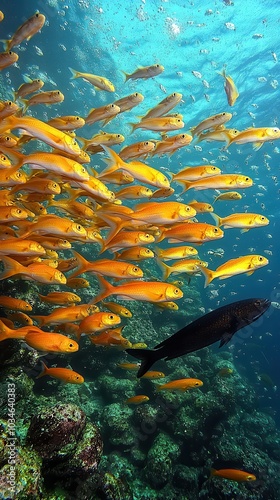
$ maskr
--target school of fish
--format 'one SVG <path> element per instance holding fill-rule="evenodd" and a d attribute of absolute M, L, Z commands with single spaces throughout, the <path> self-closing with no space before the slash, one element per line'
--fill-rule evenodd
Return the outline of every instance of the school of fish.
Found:
<path fill-rule="evenodd" d="M 176 311 L 180 306 L 175 302 L 184 296 L 178 284 L 167 280 L 173 274 L 183 277 L 204 276 L 206 287 L 213 279 L 224 279 L 244 273 L 249 275 L 269 263 L 265 256 L 249 254 L 225 261 L 215 271 L 208 268 L 209 263 L 198 258 L 198 250 L 188 244 L 201 246 L 206 242 L 219 240 L 230 227 L 243 232 L 268 225 L 269 221 L 264 215 L 255 213 L 234 213 L 222 218 L 214 212 L 214 202 L 226 200 L 241 200 L 242 194 L 238 191 L 250 188 L 255 181 L 245 173 L 223 173 L 219 167 L 207 164 L 186 166 L 178 172 L 171 172 L 170 167 L 159 169 L 152 166 L 154 157 L 170 156 L 183 147 L 205 141 L 223 142 L 225 149 L 234 144 L 240 145 L 250 143 L 256 151 L 266 142 L 280 139 L 280 130 L 276 127 L 251 127 L 245 130 L 226 127 L 233 113 L 223 111 L 215 115 L 204 118 L 186 132 L 177 132 L 186 127 L 181 114 L 172 111 L 182 101 L 183 95 L 175 91 L 146 111 L 139 121 L 130 123 L 132 136 L 126 137 L 101 130 L 89 139 L 83 137 L 82 127 L 98 124 L 104 127 L 122 113 L 132 110 L 145 99 L 138 91 L 97 108 L 92 108 L 85 117 L 73 115 L 59 116 L 56 105 L 68 98 L 59 90 L 42 90 L 44 83 L 40 78 L 32 79 L 24 74 L 24 81 L 18 89 L 13 89 L 14 101 L 9 100 L 11 89 L 7 89 L 7 101 L 0 101 L 0 258 L 2 265 L 0 280 L 13 279 L 28 280 L 44 287 L 44 293 L 39 293 L 34 302 L 48 303 L 51 309 L 48 315 L 29 314 L 33 306 L 25 300 L 10 296 L 0 296 L 0 306 L 5 314 L 0 320 L 0 340 L 17 339 L 41 353 L 72 353 L 77 351 L 85 336 L 93 346 L 125 348 L 146 348 L 145 344 L 133 344 L 123 336 L 121 321 L 132 316 L 132 312 L 117 301 L 124 300 L 144 301 Z M 4 42 L 4 50 L 0 55 L 0 72 L 16 63 L 20 56 L 17 49 L 22 42 L 27 42 L 43 28 L 46 20 L 43 14 L 37 12 L 25 22 Z M 69 80 L 83 79 L 96 90 L 113 94 L 116 86 L 106 77 L 80 71 L 69 66 Z M 47 375 L 67 383 L 82 384 L 84 377 L 68 368 L 48 367 L 42 362 L 42 372 L 37 378 Z M 136 68 L 131 74 L 124 72 L 125 82 L 159 77 L 166 69 L 159 64 Z M 183 391 L 204 385 L 200 379 L 169 380 L 158 386 L 156 390 Z M 219 73 L 224 79 L 224 88 L 229 106 L 233 106 L 240 95 L 233 80 L 224 69 Z M 212 475 L 239 481 L 255 480 L 255 476 L 241 471 L 213 470 Z M 88 278 L 95 276 L 100 289 L 89 304 L 82 304 L 82 289 L 92 286 Z M 213 192 L 213 204 L 191 198 L 188 190 L 219 190 L 223 193 Z M 47 122 L 32 116 L 32 108 L 43 105 L 55 110 Z M 153 258 L 158 268 L 158 275 L 144 271 L 140 264 Z M 138 404 L 150 401 L 148 396 L 139 394 L 125 400 L 125 404 Z M 85 245 L 94 246 L 96 257 L 88 261 L 83 250 Z M 144 376 L 152 381 L 166 377 L 162 372 L 148 371 Z M 118 368 L 135 371 L 139 369 L 138 363 L 122 362 Z M 146 132 L 147 140 L 133 141 L 134 133 L 138 128 Z M 214 225 L 201 221 L 200 214 L 212 214 Z M 63 252 L 72 248 L 72 258 L 65 258 Z M 168 248 L 159 248 L 162 240 L 168 241 Z M 36 139 L 46 146 L 39 150 L 36 146 Z M 228 376 L 231 372 L 225 368 L 219 376 Z M 99 164 L 98 170 L 90 165 L 92 159 Z M 5 25 L 5 15 L 0 11 L 0 21 Z M 118 154 L 111 146 L 121 145 Z M 181 203 L 183 192 L 188 199 Z M 155 140 L 149 135 L 158 134 Z M 179 186 L 183 191 L 175 193 Z"/>

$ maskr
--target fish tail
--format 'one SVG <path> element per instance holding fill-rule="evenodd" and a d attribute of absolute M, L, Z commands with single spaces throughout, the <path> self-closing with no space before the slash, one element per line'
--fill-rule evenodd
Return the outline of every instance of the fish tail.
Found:
<path fill-rule="evenodd" d="M 217 475 L 216 472 L 217 472 L 216 469 L 212 468 L 211 467 L 210 473 L 210 477 L 212 477 Z"/>
<path fill-rule="evenodd" d="M 99 282 L 100 292 L 93 300 L 88 303 L 90 304 L 94 304 L 102 300 L 112 294 L 115 289 L 115 287 L 113 286 L 108 282 L 101 276 L 97 276 Z"/>
<path fill-rule="evenodd" d="M 47 316 L 39 315 L 32 315 L 31 317 L 36 320 L 36 321 L 39 325 L 40 327 L 45 325 L 46 320 Z"/>
<path fill-rule="evenodd" d="M 214 220 L 217 227 L 220 227 L 223 223 L 223 219 L 216 214 L 214 213 L 210 213 L 210 214 Z"/>
<path fill-rule="evenodd" d="M 163 275 L 163 280 L 167 280 L 170 275 L 172 271 L 172 267 L 167 265 L 158 258 L 156 258 L 156 261 L 158 265 L 162 271 Z"/>
<path fill-rule="evenodd" d="M 20 103 L 24 106 L 23 107 L 20 111 L 20 115 L 17 116 L 21 116 L 25 114 L 28 108 L 28 99 L 19 98 L 21 99 L 19 99 Z"/>
<path fill-rule="evenodd" d="M 25 267 L 13 259 L 7 256 L 1 256 L 0 260 L 1 260 L 4 266 L 4 269 L 2 273 L 0 273 L 0 280 L 2 280 L 10 277 L 25 271 Z"/>
<path fill-rule="evenodd" d="M 9 332 L 12 330 L 9 328 L 0 320 L 0 342 L 9 338 Z"/>
<path fill-rule="evenodd" d="M 123 73 L 125 77 L 125 82 L 123 83 L 125 83 L 129 80 L 131 75 L 121 70 L 122 74 Z"/>
<path fill-rule="evenodd" d="M 38 379 L 44 376 L 48 373 L 48 368 L 42 360 L 41 363 L 41 367 L 42 369 L 40 373 L 36 378 L 37 379 Z"/>
<path fill-rule="evenodd" d="M 141 365 L 137 373 L 137 378 L 139 378 L 143 376 L 151 367 L 157 360 L 161 359 L 161 358 L 158 354 L 159 349 L 152 349 L 148 350 L 143 348 L 135 349 L 131 348 L 133 349 L 126 349 L 126 352 L 130 355 L 136 358 L 141 360 Z"/>
<path fill-rule="evenodd" d="M 132 129 L 130 133 L 133 133 L 135 130 L 136 129 L 138 128 L 138 123 L 134 123 L 130 122 L 127 124 L 130 125 L 131 129 Z"/>
<path fill-rule="evenodd" d="M 205 277 L 205 281 L 204 288 L 206 288 L 212 281 L 215 277 L 215 271 L 213 271 L 207 268 L 199 266 L 200 270 L 204 276 Z"/>
<path fill-rule="evenodd" d="M 78 72 L 70 67 L 68 67 L 71 72 L 72 75 L 71 78 L 72 79 L 78 78 L 79 72 Z"/>
<path fill-rule="evenodd" d="M 9 47 L 9 42 L 12 40 L 6 39 L 1 39 L 0 42 L 2 42 L 4 46 L 4 50 L 5 52 L 8 51 Z"/>
<path fill-rule="evenodd" d="M 86 271 L 88 262 L 84 257 L 77 252 L 73 250 L 73 253 L 78 265 L 77 266 L 76 270 L 72 273 L 70 277 L 73 278 L 81 274 Z"/>
<path fill-rule="evenodd" d="M 174 183 L 175 182 L 183 186 L 183 190 L 180 194 L 184 193 L 186 191 L 191 188 L 191 184 L 193 184 L 189 181 L 181 180 L 174 179 Z"/>

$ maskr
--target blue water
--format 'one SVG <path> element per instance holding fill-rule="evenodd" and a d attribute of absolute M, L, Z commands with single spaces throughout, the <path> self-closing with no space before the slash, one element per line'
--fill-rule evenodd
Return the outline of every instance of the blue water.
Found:
<path fill-rule="evenodd" d="M 125 145 L 144 139 L 160 137 L 152 132 L 137 131 L 130 136 L 130 123 L 175 90 L 183 94 L 183 100 L 175 110 L 184 115 L 185 131 L 209 116 L 224 111 L 231 111 L 234 115 L 228 125 L 237 128 L 279 126 L 279 64 L 280 52 L 278 0 L 244 1 L 142 1 L 120 2 L 108 0 L 97 2 L 84 0 L 16 2 L 2 0 L 1 5 L 5 18 L 0 27 L 1 39 L 13 33 L 18 26 L 37 9 L 46 15 L 47 22 L 42 31 L 27 43 L 23 43 L 17 52 L 20 56 L 18 63 L 2 72 L 1 95 L 4 99 L 3 89 L 16 89 L 22 82 L 22 75 L 27 74 L 32 78 L 41 77 L 45 82 L 44 90 L 59 88 L 65 96 L 64 102 L 55 108 L 38 107 L 31 109 L 32 115 L 45 120 L 57 114 L 78 114 L 84 117 L 91 108 L 100 106 L 136 91 L 142 92 L 146 99 L 130 113 L 122 114 L 105 127 L 106 132 L 123 133 L 126 138 Z M 223 239 L 199 247 L 199 257 L 209 261 L 209 268 L 214 269 L 226 260 L 250 253 L 262 254 L 269 258 L 269 265 L 249 276 L 244 274 L 224 281 L 215 280 L 211 286 L 204 290 L 202 277 L 195 277 L 206 312 L 228 302 L 250 297 L 266 297 L 280 302 L 279 266 L 279 219 L 280 215 L 279 194 L 279 176 L 280 142 L 264 143 L 260 150 L 254 151 L 251 144 L 233 145 L 226 151 L 221 150 L 223 144 L 201 142 L 197 148 L 191 144 L 170 157 L 148 159 L 148 163 L 156 168 L 175 172 L 188 165 L 214 163 L 225 173 L 239 172 L 253 178 L 254 186 L 242 192 L 243 198 L 237 202 L 217 202 L 214 209 L 221 217 L 236 212 L 250 211 L 263 214 L 271 220 L 269 226 L 242 234 L 236 229 L 227 229 Z M 236 366 L 242 375 L 250 380 L 258 394 L 260 408 L 271 407 L 279 427 L 280 423 L 279 320 L 280 310 L 272 309 L 249 339 L 240 337 L 230 348 L 235 356 Z M 116 93 L 95 92 L 90 84 L 82 80 L 71 80 L 70 66 L 77 70 L 107 76 L 116 86 Z M 131 73 L 140 65 L 144 66 L 158 63 L 163 64 L 165 72 L 153 79 L 124 82 L 123 71 Z M 223 85 L 223 79 L 218 73 L 224 66 L 237 85 L 240 95 L 233 108 L 229 107 Z M 212 191 L 192 191 L 180 198 L 186 203 L 194 198 L 212 203 L 214 195 Z M 258 376 L 265 372 L 273 382 L 274 388 L 266 388 L 259 383 Z M 97 124 L 82 130 L 87 138 L 100 130 Z M 198 220 L 212 223 L 211 215 L 198 215 Z M 220 248 L 225 252 L 222 258 L 211 253 Z M 92 164 L 103 165 L 100 157 L 94 156 Z M 179 196 L 180 188 L 176 188 L 175 199 Z M 192 71 L 200 73 L 201 79 L 195 76 Z M 188 306 L 181 302 L 180 309 Z"/>

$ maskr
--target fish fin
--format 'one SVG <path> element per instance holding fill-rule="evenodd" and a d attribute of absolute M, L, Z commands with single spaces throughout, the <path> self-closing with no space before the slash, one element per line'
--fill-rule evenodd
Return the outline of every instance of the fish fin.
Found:
<path fill-rule="evenodd" d="M 243 228 L 242 230 L 241 228 L 241 233 L 244 233 L 249 231 L 249 228 Z"/>
<path fill-rule="evenodd" d="M 78 72 L 70 67 L 68 67 L 71 72 L 72 76 L 71 75 L 71 79 L 74 79 L 78 77 L 78 75 L 77 77 Z"/>
<path fill-rule="evenodd" d="M 219 346 L 219 348 L 227 344 L 231 339 L 233 335 L 232 333 L 226 332 L 222 335 Z"/>
<path fill-rule="evenodd" d="M 37 379 L 42 377 L 46 375 L 48 371 L 48 368 L 45 363 L 41 360 L 41 367 L 42 369 L 40 373 L 36 378 Z"/>
<path fill-rule="evenodd" d="M 113 286 L 108 282 L 101 276 L 97 276 L 98 282 L 99 282 L 100 292 L 96 297 L 89 302 L 89 304 L 94 304 L 102 300 L 112 294 L 116 287 Z"/>
<path fill-rule="evenodd" d="M 15 260 L 7 256 L 1 256 L 0 259 L 4 265 L 4 269 L 2 273 L 0 273 L 0 280 L 2 280 L 21 273 L 27 269 Z"/>
<path fill-rule="evenodd" d="M 88 262 L 84 257 L 74 250 L 73 251 L 74 256 L 77 261 L 78 264 L 76 270 L 68 277 L 73 278 L 85 272 L 88 266 Z"/>
<path fill-rule="evenodd" d="M 254 270 L 251 270 L 247 272 L 246 275 L 249 276 L 253 274 L 254 272 Z"/>
<path fill-rule="evenodd" d="M 128 122 L 128 125 L 130 125 L 131 129 L 130 135 L 131 134 L 136 130 L 134 129 L 138 128 L 138 123 L 136 123 Z"/>
<path fill-rule="evenodd" d="M 253 149 L 256 151 L 260 149 L 263 145 L 263 143 L 264 142 L 261 141 L 253 143 Z"/>
<path fill-rule="evenodd" d="M 161 270 L 163 274 L 162 276 L 164 281 L 169 277 L 172 271 L 172 267 L 167 265 L 158 258 L 156 256 L 156 261 Z"/>
<path fill-rule="evenodd" d="M 38 322 L 40 327 L 43 326 L 44 326 L 45 322 L 45 318 L 47 318 L 47 316 L 41 315 L 31 315 L 32 319 L 34 319 Z"/>
<path fill-rule="evenodd" d="M 217 227 L 220 227 L 222 225 L 223 221 L 223 219 L 216 214 L 212 212 L 212 214 L 210 211 L 210 214 L 214 220 Z"/>
<path fill-rule="evenodd" d="M 141 365 L 137 373 L 137 378 L 139 378 L 143 376 L 151 367 L 157 360 L 161 359 L 162 358 L 157 355 L 158 350 L 154 349 L 149 350 L 141 348 L 142 349 L 137 349 L 129 348 L 131 349 L 126 349 L 126 352 L 130 355 L 137 359 L 141 359 Z"/>
<path fill-rule="evenodd" d="M 22 76 L 25 83 L 32 83 L 33 80 L 26 74 L 23 74 Z"/>
<path fill-rule="evenodd" d="M 120 71 L 124 74 L 125 78 L 125 82 L 123 83 L 125 83 L 129 80 L 131 75 L 122 70 Z"/>
<path fill-rule="evenodd" d="M 12 39 L 1 39 L 0 42 L 2 42 L 4 46 L 4 50 L 5 52 L 8 51 L 9 43 Z"/>
<path fill-rule="evenodd" d="M 204 276 L 205 277 L 205 281 L 204 288 L 206 288 L 211 282 L 215 277 L 215 271 L 213 271 L 202 266 L 198 266 L 200 270 Z"/>

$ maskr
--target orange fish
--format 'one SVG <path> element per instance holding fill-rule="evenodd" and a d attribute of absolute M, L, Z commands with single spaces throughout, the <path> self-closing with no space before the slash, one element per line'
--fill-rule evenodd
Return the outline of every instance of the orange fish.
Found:
<path fill-rule="evenodd" d="M 19 299 L 12 297 L 2 295 L 1 297 L 0 295 L 0 306 L 6 309 L 22 311 L 32 311 L 32 305 L 27 302 L 21 299 Z"/>
<path fill-rule="evenodd" d="M 108 309 L 112 312 L 122 317 L 128 318 L 132 317 L 132 313 L 125 307 L 115 302 L 103 302 L 103 306 Z"/>
<path fill-rule="evenodd" d="M 100 294 L 95 297 L 91 302 L 94 304 L 106 298 L 111 295 L 116 295 L 119 300 L 136 300 L 152 302 L 161 302 L 181 299 L 184 293 L 178 288 L 170 284 L 156 281 L 154 282 L 132 281 L 125 283 L 115 287 L 108 283 L 102 276 L 98 277 L 101 290 Z"/>
<path fill-rule="evenodd" d="M 115 192 L 116 197 L 119 199 L 133 199 L 146 198 L 150 198 L 153 194 L 152 190 L 144 186 L 138 185 L 139 186 L 133 185 L 135 186 L 130 186 L 122 189 L 119 191 Z"/>
<path fill-rule="evenodd" d="M 127 370 L 138 371 L 140 366 L 140 364 L 136 363 L 122 362 L 124 363 L 119 363 L 117 366 L 120 368 Z"/>
<path fill-rule="evenodd" d="M 45 16 L 37 11 L 35 14 L 26 21 L 20 26 L 18 28 L 12 37 L 8 40 L 4 40 L 5 49 L 9 51 L 15 46 L 19 45 L 23 40 L 30 40 L 43 26 L 45 22 Z"/>
<path fill-rule="evenodd" d="M 81 375 L 74 371 L 70 369 L 64 368 L 48 368 L 42 361 L 42 372 L 36 377 L 37 379 L 47 375 L 53 378 L 55 378 L 61 380 L 65 383 L 77 384 L 81 384 L 84 382 L 84 378 Z"/>
<path fill-rule="evenodd" d="M 67 279 L 66 286 L 77 290 L 80 289 L 84 288 L 88 288 L 90 285 L 89 281 L 83 278 L 72 278 L 68 277 Z"/>
<path fill-rule="evenodd" d="M 16 322 L 21 324 L 24 326 L 32 326 L 33 324 L 33 322 L 31 318 L 26 314 L 23 312 L 19 311 L 15 313 L 9 313 L 8 312 L 7 317 L 14 322 Z"/>
<path fill-rule="evenodd" d="M 87 304 L 83 304 L 81 305 L 77 305 L 66 307 L 60 307 L 53 310 L 48 316 L 39 315 L 31 316 L 42 326 L 54 324 L 55 325 L 67 322 L 74 322 L 81 321 L 92 313 L 96 310 L 94 306 Z"/>
<path fill-rule="evenodd" d="M 79 334 L 91 334 L 104 331 L 105 330 L 120 323 L 122 319 L 117 315 L 113 313 L 103 312 L 96 312 L 84 318 L 81 322 L 79 326 Z"/>
<path fill-rule="evenodd" d="M 192 201 L 188 203 L 188 205 L 195 209 L 197 213 L 206 213 L 213 212 L 213 210 L 214 210 L 212 205 L 204 202 L 199 202 L 195 200 L 192 200 Z"/>
<path fill-rule="evenodd" d="M 194 181 L 214 176 L 221 174 L 221 170 L 217 167 L 213 165 L 198 165 L 200 166 L 186 167 L 177 173 L 172 175 L 172 181 L 184 184 L 186 180 L 187 181 Z"/>
<path fill-rule="evenodd" d="M 200 387 L 204 384 L 201 380 L 193 378 L 186 378 L 184 379 L 174 380 L 166 383 L 157 387 L 157 391 L 164 390 L 168 390 L 172 391 L 177 390 L 183 392 L 184 392 L 189 389 L 193 388 Z"/>
<path fill-rule="evenodd" d="M 224 234 L 221 229 L 212 225 L 205 223 L 179 223 L 169 228 L 165 228 L 161 229 L 161 235 L 158 241 L 160 241 L 165 238 L 167 238 L 169 243 L 178 242 L 188 242 L 197 244 L 201 244 L 207 241 L 210 241 L 222 238 Z"/>
<path fill-rule="evenodd" d="M 66 304 L 69 305 L 77 302 L 81 302 L 81 298 L 75 294 L 70 292 L 51 292 L 46 296 L 42 296 L 44 295 L 39 294 L 40 300 L 44 302 L 62 306 Z"/>
<path fill-rule="evenodd" d="M 213 177 L 209 177 L 199 180 L 191 182 L 184 181 L 184 191 L 194 188 L 195 190 L 214 189 L 226 190 L 230 188 L 241 189 L 250 188 L 253 184 L 253 180 L 249 177 L 244 175 L 238 174 L 221 174 Z"/>
<path fill-rule="evenodd" d="M 75 223 L 65 218 L 62 218 L 52 214 L 47 215 L 38 217 L 36 222 L 29 223 L 26 228 L 26 231 L 24 228 L 20 235 L 23 239 L 27 236 L 35 234 L 42 235 L 46 235 L 50 234 L 52 236 L 58 235 L 59 236 L 66 236 L 67 238 L 71 237 L 74 238 L 80 236 L 85 237 L 87 233 L 84 227 L 80 224 Z"/>
<path fill-rule="evenodd" d="M 41 244 L 35 241 L 29 240 L 22 240 L 18 238 L 9 239 L 1 242 L 0 249 L 0 259 L 2 255 L 15 255 L 36 256 L 41 256 L 47 253 Z"/>
<path fill-rule="evenodd" d="M 18 55 L 14 52 L 8 51 L 9 52 L 4 52 L 0 53 L 0 71 L 15 63 L 18 59 Z"/>
<path fill-rule="evenodd" d="M 147 371 L 141 378 L 154 379 L 164 378 L 165 376 L 166 375 L 162 372 L 156 371 L 149 370 L 151 371 Z"/>
<path fill-rule="evenodd" d="M 150 398 L 148 396 L 144 395 L 137 395 L 132 397 L 131 397 L 126 400 L 125 403 L 126 404 L 134 404 L 136 405 L 149 401 Z"/>
<path fill-rule="evenodd" d="M 255 475 L 247 472 L 245 471 L 234 469 L 223 469 L 217 470 L 215 469 L 211 469 L 211 476 L 213 476 L 231 480 L 239 482 L 248 481 L 254 481 L 257 479 Z"/>
<path fill-rule="evenodd" d="M 34 332 L 30 332 L 25 336 L 24 341 L 31 347 L 36 350 L 45 352 L 66 353 L 72 353 L 78 351 L 79 347 L 77 342 L 61 334 L 55 333 L 49 333 L 44 332 L 40 333 Z"/>
<path fill-rule="evenodd" d="M 110 347 L 116 347 L 120 349 L 125 349 L 132 346 L 128 339 L 124 338 L 119 331 L 119 329 L 114 329 L 106 331 L 105 331 L 97 335 L 90 335 L 90 337 L 91 343 L 97 346 Z"/>
<path fill-rule="evenodd" d="M 92 261 L 88 261 L 77 252 L 73 251 L 74 254 L 77 261 L 77 270 L 73 273 L 71 277 L 75 277 L 80 274 L 87 272 L 90 272 L 96 274 L 113 277 L 113 278 L 128 279 L 139 278 L 143 277 L 143 272 L 139 267 L 127 262 L 121 262 L 115 261 L 113 266 L 111 259 L 103 259 Z"/>
<path fill-rule="evenodd" d="M 121 252 L 117 252 L 115 253 L 115 257 L 119 260 L 127 260 L 140 261 L 149 258 L 153 258 L 155 253 L 151 250 L 147 248 L 139 246 L 136 246 L 131 248 L 126 249 Z"/>
<path fill-rule="evenodd" d="M 16 113 L 19 109 L 18 105 L 17 104 L 12 102 L 13 101 L 0 101 L 0 118 L 3 119 Z M 7 142 L 11 142 L 11 138 L 10 137 L 7 141 Z M 12 145 L 8 144 L 6 145 L 11 147 L 11 146 Z M 2 143 L 2 146 L 5 146 L 5 144 Z M 17 143 L 19 141 L 15 141 L 17 145 Z"/>
<path fill-rule="evenodd" d="M 31 80 L 28 76 L 24 75 L 24 77 L 25 83 L 22 84 L 14 94 L 15 98 L 15 99 L 22 98 L 41 89 L 44 85 L 44 83 L 41 79 L 37 79 Z"/>
<path fill-rule="evenodd" d="M 220 217 L 213 213 L 211 214 L 215 221 L 217 226 L 224 226 L 224 228 L 237 228 L 241 229 L 241 232 L 246 232 L 253 228 L 262 227 L 268 225 L 269 221 L 264 215 L 245 212 L 247 213 L 235 213 L 225 217 Z"/>
<path fill-rule="evenodd" d="M 9 327 L 3 322 L 5 321 L 0 321 L 0 341 L 2 341 L 8 339 L 12 339 L 25 340 L 26 335 L 30 333 L 41 334 L 46 334 L 41 329 L 33 325 L 27 325 L 23 327 L 15 329 Z"/>
<path fill-rule="evenodd" d="M 36 281 L 40 283 L 51 284 L 66 284 L 66 278 L 60 271 L 45 264 L 40 262 L 31 264 L 26 267 L 21 264 L 13 259 L 9 257 L 5 256 L 1 256 L 1 259 L 4 265 L 4 271 L 0 275 L 0 280 L 6 279 L 6 278 L 14 276 L 19 275 L 28 279 L 32 281 Z"/>

